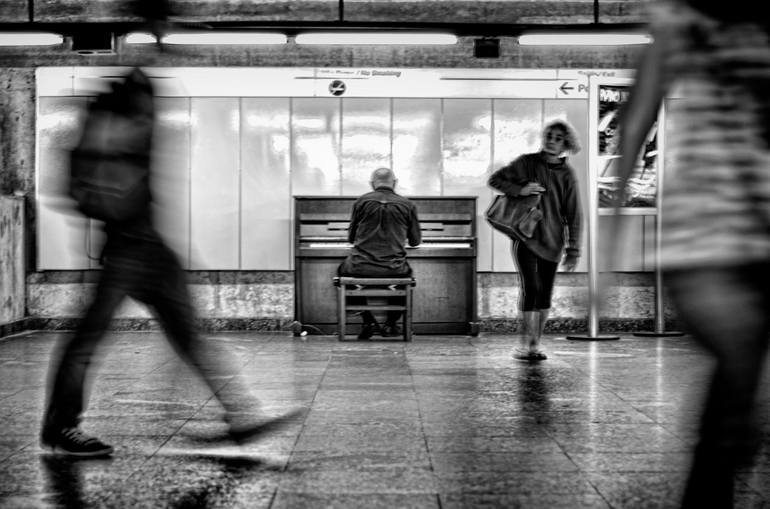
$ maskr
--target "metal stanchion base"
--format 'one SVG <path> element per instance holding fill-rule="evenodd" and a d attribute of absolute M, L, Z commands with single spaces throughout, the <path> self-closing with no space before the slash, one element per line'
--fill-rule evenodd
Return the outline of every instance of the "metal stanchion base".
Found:
<path fill-rule="evenodd" d="M 645 337 L 669 337 L 682 336 L 686 334 L 683 332 L 675 331 L 640 331 L 633 334 L 634 336 Z"/>
<path fill-rule="evenodd" d="M 605 335 L 590 336 L 588 335 L 570 335 L 566 336 L 566 340 L 591 341 L 598 341 L 615 340 L 619 340 L 621 336 Z"/>

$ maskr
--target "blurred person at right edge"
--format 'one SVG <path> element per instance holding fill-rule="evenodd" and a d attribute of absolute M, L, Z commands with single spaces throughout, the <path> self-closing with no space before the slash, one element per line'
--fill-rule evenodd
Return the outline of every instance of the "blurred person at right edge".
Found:
<path fill-rule="evenodd" d="M 684 326 L 716 360 L 702 413 L 698 439 L 681 506 L 685 508 L 733 508 L 735 472 L 750 465 L 761 443 L 754 413 L 770 332 L 770 136 L 770 30 L 768 18 L 755 11 L 758 4 L 744 0 L 729 2 L 710 0 L 670 0 L 653 3 L 650 21 L 654 43 L 645 49 L 637 69 L 635 83 L 621 116 L 621 159 L 619 171 L 624 189 L 646 136 L 655 121 L 663 96 L 676 85 L 678 97 L 667 104 L 665 196 L 662 205 L 662 250 L 660 258 L 668 293 Z M 609 238 L 619 239 L 617 215 Z"/>

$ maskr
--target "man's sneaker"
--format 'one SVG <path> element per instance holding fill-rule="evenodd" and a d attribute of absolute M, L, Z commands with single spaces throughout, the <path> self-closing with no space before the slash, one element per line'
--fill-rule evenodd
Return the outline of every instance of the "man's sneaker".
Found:
<path fill-rule="evenodd" d="M 385 324 L 383 328 L 381 333 L 383 337 L 398 337 L 403 335 L 403 331 L 398 325 L 394 324 Z"/>
<path fill-rule="evenodd" d="M 358 339 L 362 340 L 366 340 L 371 338 L 375 333 L 380 333 L 380 328 L 376 322 L 371 322 L 369 323 L 365 323 L 362 327 L 361 331 L 358 336 Z"/>
<path fill-rule="evenodd" d="M 57 454 L 82 457 L 103 457 L 111 455 L 113 451 L 113 447 L 102 442 L 96 438 L 87 435 L 77 428 L 64 428 L 57 432 L 44 432 L 41 438 L 42 445 L 51 449 L 53 453 Z"/>

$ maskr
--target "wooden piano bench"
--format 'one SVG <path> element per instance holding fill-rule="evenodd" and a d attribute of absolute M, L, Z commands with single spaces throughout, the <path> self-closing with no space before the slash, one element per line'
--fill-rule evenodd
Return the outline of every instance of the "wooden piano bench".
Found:
<path fill-rule="evenodd" d="M 402 311 L 403 331 L 403 338 L 406 342 L 411 341 L 412 331 L 412 312 L 413 290 L 416 283 L 414 277 L 401 277 L 385 278 L 381 277 L 371 278 L 338 276 L 332 279 L 338 290 L 338 338 L 341 342 L 345 340 L 347 313 L 352 312 L 369 311 L 373 312 Z M 348 297 L 378 297 L 382 298 L 393 297 L 404 297 L 402 305 L 382 304 L 356 304 L 352 305 L 348 303 Z"/>

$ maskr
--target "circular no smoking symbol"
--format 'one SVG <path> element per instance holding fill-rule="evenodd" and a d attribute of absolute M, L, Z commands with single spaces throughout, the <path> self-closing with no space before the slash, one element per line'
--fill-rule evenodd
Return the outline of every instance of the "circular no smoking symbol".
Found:
<path fill-rule="evenodd" d="M 335 96 L 339 96 L 343 94 L 346 90 L 346 86 L 344 82 L 340 80 L 335 80 L 330 83 L 329 88 L 330 93 Z"/>

